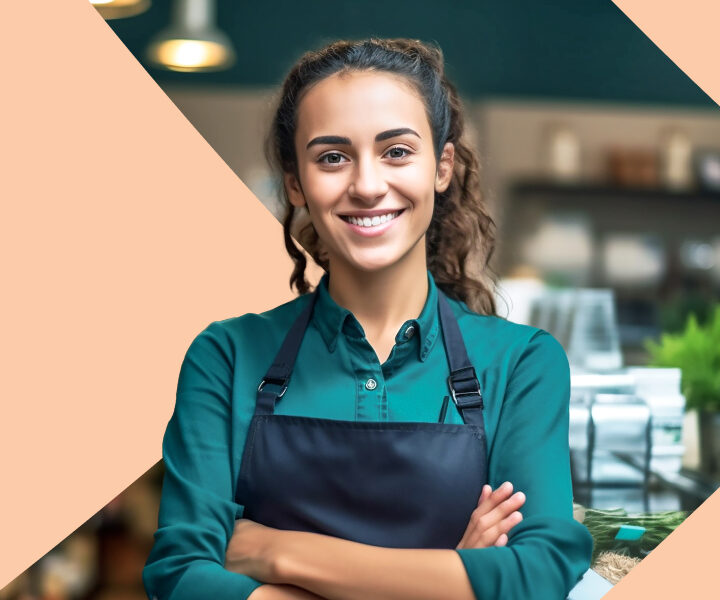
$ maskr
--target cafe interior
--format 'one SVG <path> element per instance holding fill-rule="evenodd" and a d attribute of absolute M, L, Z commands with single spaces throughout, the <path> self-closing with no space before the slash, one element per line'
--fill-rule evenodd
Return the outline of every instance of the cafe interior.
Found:
<path fill-rule="evenodd" d="M 546 329 L 564 345 L 571 366 L 570 447 L 576 518 L 583 521 L 596 539 L 592 573 L 607 590 L 654 548 L 720 486 L 720 222 L 720 113 L 717 105 L 611 2 L 500 3 L 459 1 L 440 6 L 427 0 L 328 4 L 315 2 L 248 3 L 232 0 L 96 0 L 98 14 L 217 153 L 277 219 L 281 218 L 277 184 L 265 162 L 262 145 L 278 85 L 289 66 L 305 51 L 339 38 L 408 37 L 437 42 L 443 49 L 449 77 L 456 82 L 465 107 L 471 140 L 479 150 L 484 196 L 497 227 L 498 244 L 490 265 L 498 280 L 497 301 L 501 317 Z M 162 460 L 1 591 L 0 599 L 146 599 L 139 577 L 156 529 L 163 470 Z"/>

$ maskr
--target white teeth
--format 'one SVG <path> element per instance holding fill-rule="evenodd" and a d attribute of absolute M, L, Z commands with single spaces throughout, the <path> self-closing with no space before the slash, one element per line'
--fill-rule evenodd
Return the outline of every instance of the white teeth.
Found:
<path fill-rule="evenodd" d="M 343 219 L 355 225 L 365 227 L 370 227 L 385 223 L 388 221 L 393 219 L 399 215 L 399 211 L 396 212 L 385 214 L 381 216 L 358 218 L 351 216 L 342 216 Z"/>

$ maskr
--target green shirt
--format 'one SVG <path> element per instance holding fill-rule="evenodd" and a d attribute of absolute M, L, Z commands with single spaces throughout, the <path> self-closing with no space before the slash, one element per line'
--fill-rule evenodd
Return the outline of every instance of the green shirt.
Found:
<path fill-rule="evenodd" d="M 457 550 L 478 599 L 562 600 L 589 566 L 593 540 L 587 529 L 573 518 L 569 449 L 570 368 L 562 346 L 544 330 L 472 312 L 465 303 L 448 297 L 483 391 L 488 454 L 488 477 L 493 489 L 507 480 L 526 494 L 522 521 L 511 530 L 507 546 Z M 257 388 L 289 328 L 310 297 L 305 294 L 261 314 L 251 313 L 210 323 L 191 343 L 180 370 L 175 408 L 163 439 L 164 479 L 155 542 L 142 575 L 147 593 L 161 600 L 243 600 L 262 582 L 224 569 L 224 554 L 236 520 L 244 510 L 233 498 L 247 431 L 254 411 Z M 274 413 L 346 420 L 437 422 L 447 387 L 448 368 L 437 309 L 437 286 L 428 270 L 429 293 L 420 316 L 403 322 L 388 360 L 381 364 L 353 313 L 338 305 L 327 292 L 328 273 L 321 278 L 316 307 L 303 341 L 287 391 L 277 405 Z M 453 402 L 448 403 L 445 423 L 464 423 Z"/>

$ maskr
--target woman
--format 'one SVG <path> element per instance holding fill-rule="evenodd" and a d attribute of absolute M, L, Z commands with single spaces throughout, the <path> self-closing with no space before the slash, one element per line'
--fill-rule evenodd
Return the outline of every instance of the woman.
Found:
<path fill-rule="evenodd" d="M 414 40 L 372 40 L 334 43 L 302 57 L 286 78 L 268 142 L 270 160 L 281 171 L 288 211 L 284 222 L 285 244 L 296 265 L 290 281 L 302 295 L 269 311 L 213 322 L 191 343 L 181 369 L 176 406 L 162 443 L 166 471 L 155 543 L 142 576 L 149 595 L 165 600 L 208 598 L 456 599 L 489 598 L 562 600 L 589 566 L 593 538 L 573 517 L 568 441 L 569 369 L 563 348 L 547 332 L 496 317 L 491 277 L 486 272 L 493 245 L 493 224 L 480 199 L 477 158 L 463 138 L 463 116 L 456 90 L 444 75 L 442 51 Z M 326 272 L 312 294 L 304 275 L 306 260 L 290 236 L 296 210 L 303 208 L 310 219 L 296 236 Z M 477 277 L 470 272 L 473 263 L 482 266 Z"/>

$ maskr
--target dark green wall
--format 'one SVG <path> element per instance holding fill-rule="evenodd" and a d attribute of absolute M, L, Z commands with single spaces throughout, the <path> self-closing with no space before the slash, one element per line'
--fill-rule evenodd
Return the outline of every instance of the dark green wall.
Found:
<path fill-rule="evenodd" d="M 147 69 L 158 82 L 267 86 L 279 83 L 287 69 L 301 53 L 333 39 L 375 36 L 404 36 L 439 42 L 445 54 L 448 71 L 462 94 L 468 97 L 496 96 L 550 99 L 598 100 L 706 107 L 718 106 L 657 48 L 610 0 L 506 1 L 467 1 L 389 0 L 348 1 L 286 0 L 262 3 L 239 0 L 218 0 L 218 24 L 234 39 L 239 61 L 228 71 L 210 74 L 183 74 Z M 141 54 L 150 36 L 169 21 L 170 0 L 155 0 L 152 8 L 142 16 L 108 22 L 130 50 L 145 64 Z"/>

